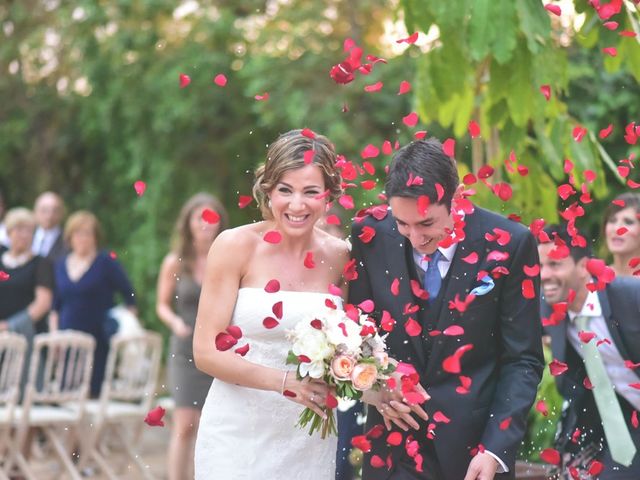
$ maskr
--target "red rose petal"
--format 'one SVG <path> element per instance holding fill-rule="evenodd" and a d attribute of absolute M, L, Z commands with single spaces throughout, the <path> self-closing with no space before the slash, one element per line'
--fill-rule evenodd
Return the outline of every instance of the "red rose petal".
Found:
<path fill-rule="evenodd" d="M 263 240 L 267 242 L 272 244 L 276 244 L 280 242 L 282 238 L 282 236 L 280 232 L 273 230 L 265 233 Z"/>
<path fill-rule="evenodd" d="M 411 91 L 411 84 L 407 81 L 402 80 L 404 81 L 401 81 L 397 95 L 402 95 L 407 93 Z"/>
<path fill-rule="evenodd" d="M 422 327 L 417 321 L 412 318 L 409 318 L 405 323 L 404 327 L 406 332 L 409 336 L 416 336 L 420 335 L 422 331 Z"/>
<path fill-rule="evenodd" d="M 409 127 L 413 127 L 417 124 L 418 120 L 418 115 L 414 112 L 412 112 L 404 117 L 403 118 L 403 123 Z"/>
<path fill-rule="evenodd" d="M 526 279 L 522 281 L 522 294 L 524 298 L 529 299 L 533 299 L 536 297 L 535 292 L 533 281 L 530 279 Z"/>
<path fill-rule="evenodd" d="M 479 258 L 477 252 L 471 252 L 470 254 L 463 258 L 461 259 L 465 262 L 472 265 L 477 263 Z"/>
<path fill-rule="evenodd" d="M 304 152 L 303 157 L 304 164 L 307 165 L 313 163 L 315 152 L 314 150 L 308 150 Z"/>
<path fill-rule="evenodd" d="M 253 200 L 254 199 L 250 196 L 244 195 L 239 195 L 238 205 L 240 209 L 242 209 L 248 206 Z"/>
<path fill-rule="evenodd" d="M 364 159 L 377 157 L 379 154 L 379 150 L 375 145 L 369 144 L 363 149 L 361 153 L 361 157 Z"/>
<path fill-rule="evenodd" d="M 308 128 L 303 128 L 300 134 L 306 137 L 311 139 L 315 139 L 316 135 L 312 130 Z"/>
<path fill-rule="evenodd" d="M 365 86 L 364 89 L 365 92 L 372 93 L 380 91 L 383 86 L 383 81 L 379 81 L 375 83 L 374 84 Z"/>
<path fill-rule="evenodd" d="M 330 393 L 328 393 L 325 400 L 325 403 L 328 408 L 331 409 L 337 408 L 338 404 L 338 402 L 337 398 Z"/>
<path fill-rule="evenodd" d="M 357 279 L 358 275 L 355 264 L 356 260 L 355 259 L 351 259 L 351 260 L 347 262 L 343 268 L 343 275 L 347 281 L 351 281 Z"/>
<path fill-rule="evenodd" d="M 635 410 L 634 410 L 631 417 L 631 421 L 633 428 L 637 429 L 639 425 L 638 414 L 639 413 Z"/>
<path fill-rule="evenodd" d="M 283 395 L 287 397 L 294 398 L 297 396 L 295 393 L 289 390 L 284 390 Z"/>
<path fill-rule="evenodd" d="M 417 41 L 419 33 L 420 32 L 414 32 L 414 33 L 409 36 L 409 37 L 397 40 L 396 39 L 396 43 L 400 44 L 401 43 L 413 44 Z"/>
<path fill-rule="evenodd" d="M 6 281 L 10 279 L 10 275 L 4 271 L 0 270 L 0 281 Z"/>
<path fill-rule="evenodd" d="M 602 52 L 612 57 L 616 57 L 617 55 L 617 48 L 615 47 L 605 47 L 607 48 L 602 48 Z"/>
<path fill-rule="evenodd" d="M 590 342 L 592 339 L 596 337 L 596 335 L 594 332 L 580 331 L 578 335 L 579 335 L 580 341 L 585 344 Z"/>
<path fill-rule="evenodd" d="M 551 89 L 549 85 L 541 85 L 540 87 L 540 91 L 543 95 L 548 102 L 551 96 Z"/>
<path fill-rule="evenodd" d="M 400 283 L 398 278 L 394 278 L 394 280 L 393 280 L 390 288 L 391 292 L 394 296 L 398 296 L 399 294 L 399 285 Z"/>
<path fill-rule="evenodd" d="M 427 216 L 427 213 L 430 203 L 429 197 L 425 195 L 421 195 L 420 197 L 419 195 L 417 202 L 417 206 L 418 212 L 420 216 L 425 217 Z"/>
<path fill-rule="evenodd" d="M 593 460 L 590 465 L 588 469 L 588 473 L 594 477 L 598 475 L 602 472 L 604 468 L 604 464 L 596 460 Z"/>
<path fill-rule="evenodd" d="M 283 311 L 283 302 L 281 301 L 277 301 L 272 307 L 272 311 L 276 318 L 278 319 L 282 319 Z"/>
<path fill-rule="evenodd" d="M 215 341 L 216 349 L 220 351 L 226 351 L 228 350 L 237 344 L 237 339 L 233 336 L 225 332 L 221 332 L 216 336 Z"/>
<path fill-rule="evenodd" d="M 512 419 L 512 417 L 508 417 L 500 422 L 499 427 L 501 430 L 505 430 L 508 429 L 511 423 Z"/>
<path fill-rule="evenodd" d="M 266 317 L 263 321 L 263 326 L 267 329 L 272 329 L 279 325 L 279 323 L 275 318 L 271 317 Z"/>
<path fill-rule="evenodd" d="M 134 183 L 134 187 L 136 194 L 140 197 L 143 195 L 146 189 L 146 183 L 140 180 L 139 180 L 135 182 Z"/>
<path fill-rule="evenodd" d="M 236 325 L 230 325 L 226 328 L 226 332 L 228 333 L 236 339 L 238 339 L 242 338 L 242 332 L 241 328 Z"/>
<path fill-rule="evenodd" d="M 486 179 L 492 176 L 494 172 L 494 168 L 487 164 L 485 165 L 484 165 L 479 169 L 477 173 L 477 177 L 481 179 Z"/>
<path fill-rule="evenodd" d="M 388 436 L 386 440 L 387 444 L 394 446 L 397 446 L 401 444 L 403 440 L 402 434 L 399 432 L 391 432 Z"/>
<path fill-rule="evenodd" d="M 263 93 L 265 94 L 260 95 L 258 94 L 254 96 L 255 100 L 260 101 L 265 101 L 269 99 L 269 93 L 267 92 Z"/>
<path fill-rule="evenodd" d="M 145 417 L 144 422 L 151 426 L 160 426 L 160 427 L 164 426 L 163 418 L 166 412 L 166 410 L 160 406 L 157 406 L 149 411 Z"/>
<path fill-rule="evenodd" d="M 458 325 L 453 325 L 443 330 L 443 334 L 447 336 L 459 336 L 464 334 L 464 328 Z"/>
<path fill-rule="evenodd" d="M 188 86 L 191 82 L 191 80 L 189 76 L 185 74 L 180 74 L 179 77 L 179 85 L 181 89 L 182 89 Z"/>
<path fill-rule="evenodd" d="M 273 279 L 269 281 L 268 281 L 264 288 L 264 290 L 268 293 L 274 293 L 279 291 L 280 289 L 280 284 L 278 280 L 274 279 Z"/>
<path fill-rule="evenodd" d="M 540 452 L 540 457 L 544 462 L 555 465 L 560 465 L 560 453 L 556 450 L 551 448 L 547 448 Z"/>
<path fill-rule="evenodd" d="M 353 209 L 355 205 L 354 202 L 353 197 L 349 195 L 345 194 L 342 194 L 338 200 L 338 203 L 344 208 L 348 210 Z"/>
<path fill-rule="evenodd" d="M 247 344 L 234 350 L 235 353 L 239 355 L 244 357 L 248 352 L 250 348 L 249 344 Z"/>
<path fill-rule="evenodd" d="M 475 138 L 479 136 L 480 136 L 480 128 L 478 124 L 478 123 L 473 120 L 469 122 L 468 129 L 471 138 Z"/>
<path fill-rule="evenodd" d="M 442 149 L 446 156 L 453 157 L 455 156 L 455 140 L 451 138 L 449 138 L 444 141 L 442 145 Z"/>
<path fill-rule="evenodd" d="M 613 124 L 609 124 L 608 127 L 599 131 L 599 138 L 604 139 L 608 137 L 611 133 L 613 129 Z"/>
<path fill-rule="evenodd" d="M 370 243 L 373 238 L 374 238 L 376 234 L 376 230 L 372 227 L 368 226 L 364 226 L 362 230 L 362 231 L 358 237 L 363 243 Z"/>
<path fill-rule="evenodd" d="M 303 263 L 306 268 L 311 269 L 315 268 L 315 263 L 313 257 L 313 251 L 312 253 L 311 251 L 306 253 L 305 258 Z"/>
<path fill-rule="evenodd" d="M 442 199 L 444 195 L 444 189 L 440 183 L 436 183 L 435 186 L 435 187 L 437 194 L 437 202 L 440 202 Z"/>
<path fill-rule="evenodd" d="M 531 277 L 537 277 L 540 272 L 540 264 L 536 264 L 532 266 L 525 265 L 523 268 L 524 273 L 528 276 Z"/>
<path fill-rule="evenodd" d="M 227 82 L 227 77 L 223 74 L 217 74 L 214 78 L 214 82 L 217 86 L 222 87 L 226 86 Z"/>
<path fill-rule="evenodd" d="M 536 410 L 546 417 L 549 413 L 548 408 L 545 401 L 541 400 L 536 403 Z"/>
<path fill-rule="evenodd" d="M 451 420 L 445 414 L 440 411 L 436 411 L 433 415 L 433 420 L 438 423 L 442 423 L 449 424 Z"/>
<path fill-rule="evenodd" d="M 381 457 L 377 455 L 373 455 L 370 459 L 370 465 L 374 468 L 382 468 L 386 466 L 385 462 Z"/>
<path fill-rule="evenodd" d="M 545 9 L 551 13 L 557 16 L 560 16 L 561 14 L 561 7 L 557 5 L 549 4 L 548 4 L 544 6 Z"/>
<path fill-rule="evenodd" d="M 549 369 L 552 376 L 558 376 L 564 373 L 568 370 L 568 368 L 567 364 L 554 359 L 549 365 Z"/>
<path fill-rule="evenodd" d="M 202 218 L 206 223 L 211 224 L 215 224 L 219 222 L 220 220 L 220 215 L 216 212 L 213 210 L 206 208 L 205 208 L 202 213 Z"/>
<path fill-rule="evenodd" d="M 469 350 L 473 349 L 473 345 L 470 344 L 459 347 L 454 354 L 446 358 L 445 359 L 442 364 L 442 367 L 444 371 L 449 373 L 458 374 L 461 372 L 461 365 L 460 361 L 462 356 Z"/>

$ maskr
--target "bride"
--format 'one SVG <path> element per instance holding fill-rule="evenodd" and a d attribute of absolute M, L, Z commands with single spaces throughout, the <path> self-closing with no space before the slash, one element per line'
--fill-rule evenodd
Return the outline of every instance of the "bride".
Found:
<path fill-rule="evenodd" d="M 341 301 L 328 293 L 330 284 L 340 285 L 342 272 L 349 255 L 346 243 L 317 228 L 315 224 L 325 213 L 329 202 L 341 195 L 341 179 L 337 168 L 334 148 L 327 138 L 309 131 L 294 130 L 280 136 L 268 149 L 266 163 L 257 169 L 254 193 L 265 220 L 221 232 L 209 252 L 194 334 L 194 360 L 199 369 L 215 378 L 203 408 L 195 449 L 195 478 L 199 480 L 275 478 L 315 480 L 334 479 L 336 448 L 336 438 L 321 440 L 319 435 L 309 436 L 306 429 L 295 427 L 303 407 L 308 407 L 322 415 L 329 386 L 320 381 L 298 380 L 293 370 L 288 371 L 285 361 L 290 346 L 284 333 L 298 322 L 324 310 L 326 300 Z M 242 335 L 232 347 L 226 350 L 216 340 L 224 337 L 229 326 L 239 327 Z M 230 330 L 238 337 L 238 328 Z"/>

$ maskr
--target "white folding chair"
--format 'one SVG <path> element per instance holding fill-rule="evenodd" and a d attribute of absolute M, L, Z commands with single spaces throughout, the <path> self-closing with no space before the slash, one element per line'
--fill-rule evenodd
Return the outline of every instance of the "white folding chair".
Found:
<path fill-rule="evenodd" d="M 14 422 L 17 440 L 13 443 L 8 462 L 9 467 L 15 465 L 28 480 L 37 480 L 23 452 L 27 442 L 29 429 L 34 426 L 43 431 L 60 463 L 74 480 L 81 480 L 82 477 L 71 460 L 71 449 L 80 444 L 80 429 L 84 414 L 84 408 L 89 391 L 95 345 L 95 339 L 87 334 L 71 330 L 65 330 L 56 332 L 36 335 L 30 363 L 28 380 L 25 389 L 22 407 L 17 407 Z M 70 442 L 65 446 L 65 436 Z"/>
<path fill-rule="evenodd" d="M 138 335 L 126 336 L 115 335 L 112 339 L 100 398 L 87 404 L 88 417 L 84 425 L 89 427 L 87 447 L 90 451 L 81 460 L 81 469 L 90 460 L 95 461 L 104 475 L 111 479 L 119 478 L 113 467 L 113 462 L 108 462 L 105 457 L 109 449 L 106 433 L 113 433 L 127 458 L 140 472 L 145 479 L 154 478 L 138 453 L 137 445 L 145 417 L 152 405 L 156 388 L 162 348 L 161 336 L 155 332 L 145 331 Z M 133 426 L 133 433 L 126 428 Z"/>
<path fill-rule="evenodd" d="M 14 410 L 18 401 L 21 376 L 27 344 L 26 338 L 16 333 L 4 332 L 0 334 L 0 463 L 5 463 L 9 456 L 9 449 L 11 437 L 11 430 L 13 426 Z M 8 470 L 4 469 L 10 465 L 0 465 L 0 480 L 8 480 Z"/>

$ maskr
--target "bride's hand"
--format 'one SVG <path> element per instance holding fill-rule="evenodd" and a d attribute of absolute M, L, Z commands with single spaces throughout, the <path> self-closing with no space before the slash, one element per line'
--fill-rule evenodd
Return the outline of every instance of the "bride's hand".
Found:
<path fill-rule="evenodd" d="M 297 380 L 295 372 L 291 371 L 286 376 L 283 391 L 283 395 L 290 400 L 300 404 L 312 410 L 320 416 L 326 419 L 326 413 L 322 410 L 326 405 L 326 399 L 331 390 L 329 386 L 324 382 L 320 380 L 311 379 L 307 377 L 302 380 Z"/>
<path fill-rule="evenodd" d="M 396 379 L 396 390 L 391 390 L 385 386 L 378 390 L 371 389 L 363 393 L 362 401 L 374 406 L 382 416 L 385 426 L 390 431 L 393 423 L 403 430 L 407 431 L 411 428 L 419 430 L 420 426 L 416 419 L 410 414 L 414 413 L 426 422 L 430 418 L 420 404 L 411 405 L 407 404 L 400 389 L 401 381 L 401 375 L 394 373 L 393 375 Z M 431 398 L 419 383 L 416 390 L 424 395 L 425 401 Z"/>

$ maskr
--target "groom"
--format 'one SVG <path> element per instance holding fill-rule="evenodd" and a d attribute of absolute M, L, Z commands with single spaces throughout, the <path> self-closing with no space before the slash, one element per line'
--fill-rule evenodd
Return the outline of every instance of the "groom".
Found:
<path fill-rule="evenodd" d="M 421 479 L 448 480 L 489 480 L 499 473 L 498 478 L 515 478 L 515 456 L 525 432 L 527 415 L 533 402 L 545 362 L 542 356 L 537 244 L 533 236 L 523 225 L 472 205 L 463 194 L 454 160 L 444 154 L 441 143 L 434 139 L 413 142 L 397 152 L 389 168 L 385 187 L 390 209 L 374 208 L 354 222 L 351 238 L 357 277 L 350 283 L 349 302 L 356 305 L 371 299 L 382 330 L 390 331 L 387 341 L 389 355 L 402 363 L 403 381 L 397 375 L 396 389 L 366 393 L 364 401 L 370 404 L 365 442 L 372 445 L 364 461 L 363 480 L 398 480 Z M 407 392 L 411 390 L 411 367 L 417 372 L 420 381 L 412 390 L 427 393 L 428 400 L 420 405 Z M 392 432 L 380 428 L 384 423 Z"/>

